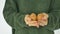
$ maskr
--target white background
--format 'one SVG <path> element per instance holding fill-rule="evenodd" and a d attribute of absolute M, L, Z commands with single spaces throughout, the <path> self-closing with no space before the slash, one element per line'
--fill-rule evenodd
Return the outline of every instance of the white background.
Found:
<path fill-rule="evenodd" d="M 12 34 L 12 30 L 11 26 L 8 25 L 4 19 L 3 14 L 3 10 L 5 2 L 5 0 L 0 0 L 0 34 Z M 54 31 L 55 33 L 56 34 L 60 34 L 60 29 Z"/>

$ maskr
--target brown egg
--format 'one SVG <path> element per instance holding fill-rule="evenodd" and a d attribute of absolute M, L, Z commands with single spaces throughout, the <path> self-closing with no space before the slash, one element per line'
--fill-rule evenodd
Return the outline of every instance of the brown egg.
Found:
<path fill-rule="evenodd" d="M 40 14 L 37 15 L 37 20 L 41 20 L 44 16 L 44 15 L 40 13 Z"/>
<path fill-rule="evenodd" d="M 34 22 L 36 19 L 36 14 L 34 13 L 33 12 L 30 16 L 30 17 Z"/>
<path fill-rule="evenodd" d="M 37 15 L 37 21 L 40 23 L 41 20 L 44 19 L 42 20 L 47 19 L 45 22 L 44 20 L 45 25 L 47 25 L 48 21 L 48 16 L 46 13 L 41 13 Z"/>
<path fill-rule="evenodd" d="M 44 13 L 41 13 L 37 15 L 37 20 L 39 20 L 43 18 L 44 16 L 44 18 L 48 18 L 48 14 Z"/>

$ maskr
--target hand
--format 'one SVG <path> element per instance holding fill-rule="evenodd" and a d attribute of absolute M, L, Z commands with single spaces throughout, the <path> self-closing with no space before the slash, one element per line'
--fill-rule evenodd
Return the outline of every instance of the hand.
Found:
<path fill-rule="evenodd" d="M 33 21 L 31 17 L 32 15 L 31 16 L 27 14 L 25 17 L 25 19 L 24 19 L 26 24 L 29 26 L 34 26 L 38 28 L 39 28 L 39 26 L 37 22 L 36 20 L 35 22 L 35 18 Z M 34 17 L 34 16 L 33 15 L 33 17 Z"/>
<path fill-rule="evenodd" d="M 38 28 L 40 27 L 38 26 L 44 26 L 48 24 L 48 14 L 45 13 L 41 13 L 36 16 L 33 12 L 30 16 L 28 13 L 25 17 L 25 19 L 24 19 L 26 24 L 29 26 L 34 26 Z"/>
<path fill-rule="evenodd" d="M 39 15 L 38 13 L 37 20 L 40 25 L 40 26 L 44 26 L 48 24 L 48 14 L 44 13 L 40 13 Z"/>
<path fill-rule="evenodd" d="M 38 28 L 39 28 L 39 25 L 37 21 L 30 21 L 32 22 L 28 25 L 30 26 L 34 26 Z"/>
<path fill-rule="evenodd" d="M 44 26 L 48 24 L 48 19 L 44 19 L 39 21 L 38 22 L 40 26 Z"/>

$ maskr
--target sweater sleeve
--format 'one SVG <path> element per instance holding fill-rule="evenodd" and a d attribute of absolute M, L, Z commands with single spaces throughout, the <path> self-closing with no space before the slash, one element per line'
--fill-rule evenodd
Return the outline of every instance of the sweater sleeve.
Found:
<path fill-rule="evenodd" d="M 60 10 L 52 10 L 52 12 L 51 10 L 49 14 L 48 12 L 49 17 L 48 21 L 48 25 L 44 27 L 47 29 L 53 31 L 60 28 Z"/>
<path fill-rule="evenodd" d="M 12 28 L 16 28 L 17 26 L 17 28 L 22 27 L 27 27 L 27 26 L 24 21 L 24 18 L 26 14 L 20 14 L 17 9 L 17 7 L 14 0 L 6 0 L 6 1 L 3 11 L 3 15 L 6 21 Z"/>

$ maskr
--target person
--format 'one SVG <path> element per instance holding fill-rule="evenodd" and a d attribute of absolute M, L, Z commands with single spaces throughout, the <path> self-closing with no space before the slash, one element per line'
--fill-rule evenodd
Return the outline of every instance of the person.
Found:
<path fill-rule="evenodd" d="M 54 32 L 53 31 L 60 28 L 60 0 L 6 0 L 5 5 L 3 10 L 3 14 L 6 21 L 12 28 L 12 34 L 54 34 Z"/>

